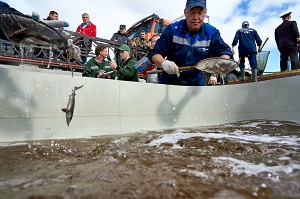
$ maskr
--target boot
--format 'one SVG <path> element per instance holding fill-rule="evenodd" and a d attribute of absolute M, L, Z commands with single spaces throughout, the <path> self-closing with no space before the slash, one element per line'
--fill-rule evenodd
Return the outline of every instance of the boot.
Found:
<path fill-rule="evenodd" d="M 241 80 L 245 80 L 245 68 L 240 68 L 241 76 Z"/>
<path fill-rule="evenodd" d="M 257 82 L 257 69 L 253 69 L 252 72 L 252 82 Z"/>

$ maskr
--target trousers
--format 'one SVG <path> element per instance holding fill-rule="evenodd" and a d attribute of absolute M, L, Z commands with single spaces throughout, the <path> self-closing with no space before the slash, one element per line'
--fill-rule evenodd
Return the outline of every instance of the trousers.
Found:
<path fill-rule="evenodd" d="M 292 70 L 299 69 L 299 65 L 298 52 L 297 53 L 298 49 L 297 46 L 286 46 L 279 49 L 280 53 L 280 67 L 281 71 L 286 71 L 287 69 L 287 64 L 289 55 L 290 56 L 291 64 L 291 68 Z"/>
<path fill-rule="evenodd" d="M 257 61 L 256 57 L 257 53 L 249 53 L 247 54 L 239 54 L 240 61 L 239 66 L 241 68 L 245 68 L 245 58 L 247 57 L 251 68 L 253 69 L 251 70 L 258 69 L 257 65 Z"/>

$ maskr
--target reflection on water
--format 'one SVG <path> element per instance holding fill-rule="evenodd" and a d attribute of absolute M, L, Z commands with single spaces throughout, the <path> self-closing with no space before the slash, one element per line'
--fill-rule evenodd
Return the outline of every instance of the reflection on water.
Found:
<path fill-rule="evenodd" d="M 190 129 L 179 129 L 160 132 L 144 132 L 136 134 L 117 136 L 104 136 L 91 139 L 67 140 L 48 140 L 1 147 L 0 156 L 1 160 L 0 167 L 1 171 L 0 184 L 0 198 L 133 198 L 257 198 L 300 198 L 300 142 L 299 125 L 285 122 L 267 121 L 245 121 L 226 125 L 209 127 L 201 127 Z"/>

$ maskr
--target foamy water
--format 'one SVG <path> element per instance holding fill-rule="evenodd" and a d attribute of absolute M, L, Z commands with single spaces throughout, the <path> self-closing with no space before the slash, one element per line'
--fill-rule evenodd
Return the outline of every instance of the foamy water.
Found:
<path fill-rule="evenodd" d="M 5 198 L 150 198 L 300 198 L 300 142 L 299 125 L 288 122 L 272 121 L 245 121 L 218 126 L 171 130 L 160 132 L 142 132 L 130 135 L 114 136 L 104 136 L 91 139 L 57 140 L 51 140 L 25 143 L 1 147 L 0 158 L 5 161 L 0 164 L 2 174 L 0 178 L 0 194 Z"/>

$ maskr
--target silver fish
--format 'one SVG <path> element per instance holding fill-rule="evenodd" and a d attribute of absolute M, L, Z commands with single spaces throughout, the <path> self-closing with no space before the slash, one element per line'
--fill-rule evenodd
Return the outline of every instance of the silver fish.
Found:
<path fill-rule="evenodd" d="M 79 87 L 74 87 L 74 89 L 72 89 L 72 92 L 70 96 L 69 94 L 69 99 L 67 104 L 67 108 L 62 109 L 62 111 L 66 113 L 66 120 L 68 127 L 72 119 L 74 111 L 75 105 L 75 91 L 83 87 L 83 85 Z"/>

